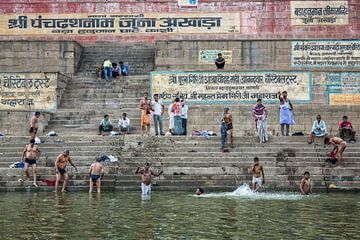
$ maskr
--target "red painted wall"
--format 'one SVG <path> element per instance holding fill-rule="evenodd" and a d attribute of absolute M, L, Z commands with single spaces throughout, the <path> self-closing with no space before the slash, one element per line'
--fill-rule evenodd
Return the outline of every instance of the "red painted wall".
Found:
<path fill-rule="evenodd" d="M 176 0 L 147 0 L 146 3 L 138 0 L 108 1 L 89 0 L 85 1 L 79 1 L 21 0 L 1 0 L 0 5 L 0 11 L 3 13 L 112 13 L 110 12 L 118 13 L 175 12 L 241 12 L 241 33 L 232 34 L 155 34 L 104 36 L 105 35 L 87 36 L 66 35 L 56 36 L 18 36 L 14 37 L 4 36 L 0 36 L 1 40 L 14 39 L 58 39 L 75 40 L 81 43 L 89 43 L 97 41 L 146 42 L 152 43 L 156 40 L 219 40 L 224 39 L 229 40 L 252 39 L 359 39 L 360 37 L 360 2 L 359 0 L 349 0 L 349 24 L 344 26 L 291 26 L 290 21 L 290 0 L 241 0 L 237 1 L 217 0 L 200 0 L 198 8 L 192 9 L 187 8 L 183 9 L 178 8 Z"/>

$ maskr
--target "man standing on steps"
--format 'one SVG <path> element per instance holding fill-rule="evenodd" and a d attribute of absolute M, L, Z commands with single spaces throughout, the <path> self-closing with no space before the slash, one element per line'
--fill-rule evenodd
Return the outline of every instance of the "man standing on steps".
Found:
<path fill-rule="evenodd" d="M 181 102 L 182 110 L 181 110 L 182 126 L 184 131 L 183 134 L 184 135 L 186 136 L 187 134 L 187 124 L 188 110 L 188 106 L 185 99 L 182 99 Z"/>
<path fill-rule="evenodd" d="M 159 135 L 159 126 L 160 128 L 160 135 L 165 135 L 164 131 L 163 130 L 163 120 L 164 108 L 165 108 L 163 103 L 161 99 L 160 101 L 159 98 L 158 94 L 154 94 L 154 99 L 152 102 L 153 117 L 155 130 L 155 134 L 156 136 Z"/>
<path fill-rule="evenodd" d="M 37 133 L 38 127 L 39 123 L 38 125 L 39 118 L 41 114 L 40 112 L 35 112 L 35 114 L 36 115 L 32 116 L 30 123 L 30 132 L 29 130 L 30 135 L 30 139 L 35 139 Z"/>
<path fill-rule="evenodd" d="M 227 132 L 231 133 L 230 134 L 230 147 L 233 148 L 233 120 L 232 115 L 229 111 L 229 108 L 227 107 L 224 108 L 223 119 L 226 125 Z"/>
<path fill-rule="evenodd" d="M 152 109 L 151 102 L 148 98 L 148 93 L 146 93 L 145 92 L 144 97 L 140 102 L 141 116 L 141 121 L 142 135 L 144 135 L 144 133 L 149 134 L 150 126 L 150 112 Z"/>
<path fill-rule="evenodd" d="M 27 179 L 28 182 L 30 178 L 29 171 L 29 166 L 31 166 L 33 170 L 33 177 L 34 175 L 33 185 L 34 187 L 38 187 L 37 182 L 36 184 L 37 176 L 37 168 L 36 161 L 39 159 L 40 155 L 40 151 L 37 145 L 35 145 L 35 139 L 31 139 L 29 145 L 26 145 L 23 151 L 22 157 L 22 161 L 26 160 L 25 161 L 25 165 L 24 169 Z"/>
<path fill-rule="evenodd" d="M 69 178 L 67 173 L 66 171 L 66 167 L 69 162 L 74 168 L 77 173 L 77 168 L 73 162 L 71 156 L 70 158 L 70 154 L 69 150 L 65 150 L 64 153 L 60 154 L 57 158 L 55 164 L 56 179 L 55 186 L 55 190 L 53 191 L 57 192 L 59 184 L 59 181 L 60 183 L 62 177 L 64 177 L 62 191 L 60 192 L 66 192 L 66 188 L 68 183 Z"/>
<path fill-rule="evenodd" d="M 252 178 L 253 189 L 254 191 L 258 191 L 265 182 L 265 178 L 264 174 L 263 167 L 259 162 L 259 158 L 257 157 L 254 158 L 254 163 L 252 168 L 253 180 Z"/>
<path fill-rule="evenodd" d="M 157 177 L 164 173 L 163 172 L 162 170 L 157 174 L 153 171 L 150 169 L 150 165 L 149 163 L 145 163 L 145 167 L 142 169 L 141 170 L 139 166 L 135 172 L 135 174 L 141 174 L 142 183 L 141 184 L 142 194 L 142 198 L 145 199 L 149 199 L 151 195 L 151 183 L 153 175 L 155 177 Z"/>

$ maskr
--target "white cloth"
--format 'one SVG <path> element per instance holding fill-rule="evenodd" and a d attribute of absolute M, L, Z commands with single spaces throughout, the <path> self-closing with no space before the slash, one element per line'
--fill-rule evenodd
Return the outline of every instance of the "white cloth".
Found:
<path fill-rule="evenodd" d="M 130 120 L 127 116 L 124 120 L 122 116 L 119 120 L 118 125 L 119 129 L 120 127 L 125 128 L 126 128 L 130 126 Z"/>
<path fill-rule="evenodd" d="M 157 103 L 154 99 L 152 102 L 152 103 L 154 110 L 153 114 L 156 115 L 161 115 L 162 111 L 162 106 L 164 105 L 162 101 L 162 100 L 159 99 Z"/>
<path fill-rule="evenodd" d="M 181 118 L 183 119 L 187 119 L 188 117 L 188 105 L 184 104 L 186 105 L 182 106 L 181 113 Z"/>
<path fill-rule="evenodd" d="M 169 129 L 174 129 L 174 112 L 170 111 L 172 110 L 172 104 L 170 104 L 168 109 L 169 121 Z"/>
<path fill-rule="evenodd" d="M 142 195 L 151 195 L 151 184 L 147 185 L 143 183 L 141 183 Z"/>
<path fill-rule="evenodd" d="M 262 178 L 261 177 L 257 178 L 253 176 L 252 182 L 254 185 L 254 183 L 259 187 L 263 186 L 262 185 Z"/>
<path fill-rule="evenodd" d="M 267 124 L 266 119 L 260 120 L 262 119 L 258 119 L 256 123 L 257 123 L 257 127 L 259 139 L 260 139 L 260 143 L 266 142 L 268 141 Z"/>

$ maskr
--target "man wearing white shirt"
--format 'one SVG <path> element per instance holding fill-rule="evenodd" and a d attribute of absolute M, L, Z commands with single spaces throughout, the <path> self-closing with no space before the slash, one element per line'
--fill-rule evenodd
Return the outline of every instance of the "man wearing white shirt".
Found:
<path fill-rule="evenodd" d="M 164 105 L 162 101 L 163 100 L 159 100 L 158 94 L 154 94 L 154 100 L 152 101 L 154 126 L 155 126 L 155 135 L 158 135 L 159 133 L 159 125 L 160 127 L 160 135 L 165 135 L 163 129 L 163 121 Z"/>
<path fill-rule="evenodd" d="M 182 135 L 187 135 L 187 125 L 188 109 L 188 105 L 187 105 L 185 100 L 183 99 L 182 98 L 181 103 L 182 108 L 181 111 L 182 126 L 184 130 L 184 131 Z"/>
<path fill-rule="evenodd" d="M 129 133 L 130 129 L 130 119 L 127 117 L 127 113 L 123 113 L 122 117 L 119 120 L 118 126 L 119 130 L 119 131 Z"/>

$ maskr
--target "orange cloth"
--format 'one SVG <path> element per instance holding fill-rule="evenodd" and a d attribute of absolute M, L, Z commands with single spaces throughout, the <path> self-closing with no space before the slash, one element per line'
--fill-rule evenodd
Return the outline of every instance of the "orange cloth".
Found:
<path fill-rule="evenodd" d="M 150 114 L 147 114 L 145 109 L 143 109 L 141 115 L 141 126 L 144 127 L 142 126 L 146 126 L 150 125 Z"/>

